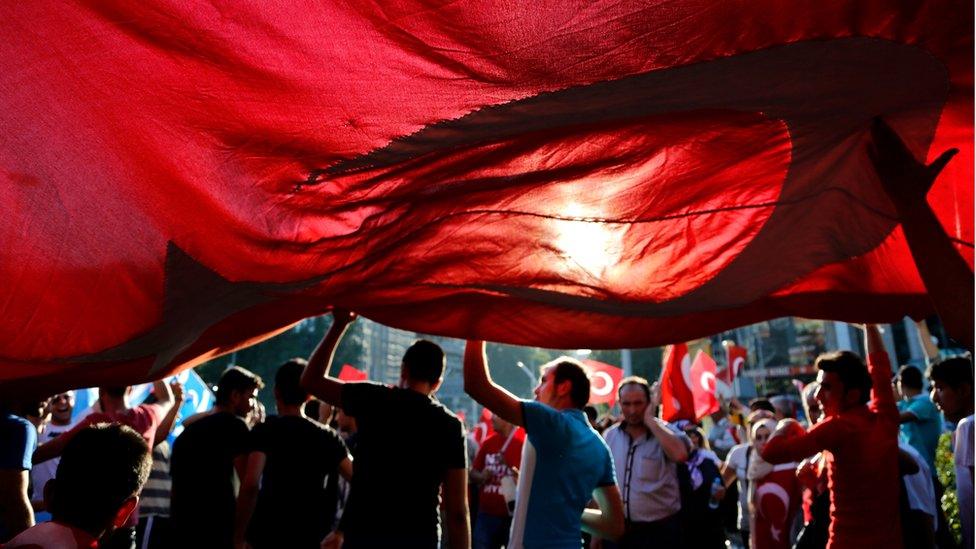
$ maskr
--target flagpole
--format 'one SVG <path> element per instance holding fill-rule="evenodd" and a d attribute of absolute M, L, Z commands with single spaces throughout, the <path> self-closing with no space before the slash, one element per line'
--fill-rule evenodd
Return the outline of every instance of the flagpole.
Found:
<path fill-rule="evenodd" d="M 633 375 L 632 366 L 632 358 L 631 349 L 621 349 L 621 364 L 623 372 L 623 377 L 629 377 Z"/>

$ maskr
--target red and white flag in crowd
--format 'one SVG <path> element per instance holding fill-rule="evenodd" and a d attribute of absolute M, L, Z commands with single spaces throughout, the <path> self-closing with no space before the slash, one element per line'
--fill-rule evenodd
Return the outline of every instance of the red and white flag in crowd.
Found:
<path fill-rule="evenodd" d="M 591 388 L 590 403 L 594 404 L 599 403 L 605 403 L 612 407 L 615 404 L 617 396 L 617 387 L 623 376 L 623 370 L 618 367 L 598 361 L 590 359 L 585 359 L 581 361 L 589 368 Z"/>
<path fill-rule="evenodd" d="M 719 404 L 716 394 L 716 363 L 708 354 L 699 350 L 691 367 L 691 377 L 692 381 L 691 390 L 693 395 L 695 415 L 696 420 L 719 410 Z"/>
<path fill-rule="evenodd" d="M 672 422 L 683 419 L 695 420 L 695 402 L 691 388 L 692 378 L 690 357 L 685 342 L 667 346 L 665 352 L 662 373 L 660 378 L 661 416 L 665 421 Z"/>
<path fill-rule="evenodd" d="M 746 348 L 737 345 L 731 342 L 725 342 L 724 345 L 726 352 L 726 366 L 718 374 L 718 378 L 730 385 L 734 380 L 744 366 L 748 356 L 748 352 Z"/>
<path fill-rule="evenodd" d="M 801 488 L 795 473 L 796 463 L 775 465 L 771 472 L 756 482 L 755 495 L 755 510 L 754 515 L 755 525 L 753 532 L 757 537 L 755 547 L 789 547 L 790 528 L 801 504 Z"/>
<path fill-rule="evenodd" d="M 339 374 L 338 379 L 345 381 L 363 381 L 368 379 L 367 373 L 348 364 L 344 364 Z"/>
<path fill-rule="evenodd" d="M 478 444 L 480 444 L 495 432 L 492 423 L 492 412 L 487 408 L 483 408 L 480 415 L 479 420 L 472 428 L 474 438 Z"/>

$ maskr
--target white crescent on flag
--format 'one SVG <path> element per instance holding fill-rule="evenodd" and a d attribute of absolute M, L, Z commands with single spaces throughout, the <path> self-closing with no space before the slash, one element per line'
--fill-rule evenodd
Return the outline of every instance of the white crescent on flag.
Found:
<path fill-rule="evenodd" d="M 591 374 L 591 393 L 597 396 L 605 396 L 610 394 L 614 388 L 614 383 L 610 375 L 602 371 L 598 371 Z"/>

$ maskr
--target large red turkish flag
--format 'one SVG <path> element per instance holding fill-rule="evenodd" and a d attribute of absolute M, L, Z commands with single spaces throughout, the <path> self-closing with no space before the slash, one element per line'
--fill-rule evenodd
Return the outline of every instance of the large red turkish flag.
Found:
<path fill-rule="evenodd" d="M 871 119 L 882 115 L 918 155 L 930 159 L 953 145 L 963 150 L 936 183 L 928 199 L 968 262 L 973 258 L 973 5 L 971 1 L 821 0 L 730 2 L 545 1 L 517 4 L 469 0 L 295 3 L 215 0 L 210 2 L 38 0 L 5 4 L 0 29 L 0 379 L 8 391 L 44 382 L 46 389 L 148 380 L 259 340 L 307 316 L 342 305 L 383 323 L 421 332 L 560 348 L 643 347 L 684 340 L 774 316 L 789 315 L 859 321 L 883 321 L 932 312 L 889 204 L 864 153 Z"/>

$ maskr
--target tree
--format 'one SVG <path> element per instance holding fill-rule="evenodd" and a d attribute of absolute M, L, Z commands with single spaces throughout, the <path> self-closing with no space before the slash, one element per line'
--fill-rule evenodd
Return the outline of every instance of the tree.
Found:
<path fill-rule="evenodd" d="M 292 328 L 274 337 L 252 346 L 212 360 L 198 367 L 196 371 L 208 384 L 215 385 L 226 368 L 231 365 L 238 365 L 247 369 L 260 376 L 266 384 L 266 388 L 259 392 L 259 399 L 269 410 L 273 410 L 274 399 L 272 391 L 274 376 L 279 366 L 292 358 L 308 358 L 333 320 L 330 314 L 304 320 Z M 337 375 L 343 364 L 359 365 L 362 361 L 363 349 L 363 336 L 361 323 L 353 323 L 338 347 L 331 375 Z"/>

